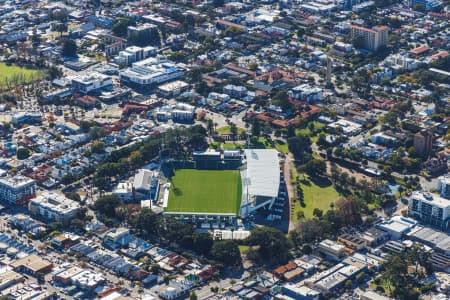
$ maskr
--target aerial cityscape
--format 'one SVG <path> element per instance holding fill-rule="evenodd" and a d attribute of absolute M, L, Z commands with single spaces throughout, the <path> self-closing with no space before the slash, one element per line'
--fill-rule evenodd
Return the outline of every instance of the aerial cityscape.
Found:
<path fill-rule="evenodd" d="M 238 299 L 315 300 L 450 300 L 450 0 L 168 0 L 164 1 L 84 0 L 0 0 L 0 300 L 89 299 L 114 300 Z"/>

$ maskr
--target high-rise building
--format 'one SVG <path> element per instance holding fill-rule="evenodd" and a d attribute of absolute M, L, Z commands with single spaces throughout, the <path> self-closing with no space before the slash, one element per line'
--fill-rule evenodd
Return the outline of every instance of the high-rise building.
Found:
<path fill-rule="evenodd" d="M 417 155 L 427 158 L 430 154 L 432 149 L 432 146 L 433 136 L 431 132 L 427 130 L 423 130 L 418 132 L 414 135 L 414 139 L 413 144 L 416 151 Z"/>
<path fill-rule="evenodd" d="M 373 51 L 379 48 L 388 44 L 388 37 L 389 27 L 385 26 L 376 26 L 371 29 L 359 26 L 353 25 L 351 29 L 351 35 L 352 39 L 356 39 L 360 38 L 362 47 Z"/>
<path fill-rule="evenodd" d="M 145 24 L 137 26 L 129 26 L 127 29 L 127 39 L 130 44 L 134 44 L 142 46 L 150 45 L 159 44 L 159 33 L 156 25 L 150 24 Z"/>
<path fill-rule="evenodd" d="M 431 225 L 445 229 L 448 229 L 448 225 L 450 218 L 450 200 L 444 198 L 437 195 L 434 195 L 428 192 L 422 192 L 414 191 L 409 198 L 408 203 L 409 214 L 425 223 L 431 224 Z"/>
<path fill-rule="evenodd" d="M 34 180 L 25 177 L 19 176 L 13 177 L 0 178 L 0 201 L 7 204 L 12 205 L 20 205 L 26 203 L 30 198 L 34 197 L 35 193 L 36 185 Z"/>

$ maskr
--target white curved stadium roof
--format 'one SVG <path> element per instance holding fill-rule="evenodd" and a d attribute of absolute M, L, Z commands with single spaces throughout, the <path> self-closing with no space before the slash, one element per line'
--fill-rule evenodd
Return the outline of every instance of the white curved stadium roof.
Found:
<path fill-rule="evenodd" d="M 278 153 L 275 149 L 246 149 L 245 154 L 247 162 L 247 169 L 244 187 L 248 189 L 248 194 L 255 196 L 274 197 L 278 196 L 280 181 L 280 173 Z"/>

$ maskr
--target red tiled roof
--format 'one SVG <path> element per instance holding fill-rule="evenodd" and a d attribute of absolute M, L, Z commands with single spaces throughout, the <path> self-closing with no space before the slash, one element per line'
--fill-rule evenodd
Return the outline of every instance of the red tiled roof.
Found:
<path fill-rule="evenodd" d="M 223 20 L 218 20 L 217 23 L 228 26 L 243 30 L 247 29 L 246 28 L 245 26 L 238 24 L 225 20 L 221 19 Z"/>
<path fill-rule="evenodd" d="M 274 120 L 273 119 L 272 124 L 277 126 L 282 127 L 284 128 L 289 126 L 289 122 L 285 120 L 276 119 L 278 120 Z"/>
<path fill-rule="evenodd" d="M 430 48 L 426 45 L 422 45 L 420 46 L 410 50 L 409 52 L 410 54 L 419 55 L 429 50 Z"/>
<path fill-rule="evenodd" d="M 430 56 L 430 59 L 434 61 L 434 60 L 438 60 L 443 58 L 448 57 L 449 54 L 448 51 L 439 51 L 439 52 L 434 54 Z"/>
<path fill-rule="evenodd" d="M 273 273 L 278 276 L 279 276 L 286 272 L 294 269 L 298 267 L 297 266 L 294 262 L 290 262 L 277 268 L 271 273 Z"/>

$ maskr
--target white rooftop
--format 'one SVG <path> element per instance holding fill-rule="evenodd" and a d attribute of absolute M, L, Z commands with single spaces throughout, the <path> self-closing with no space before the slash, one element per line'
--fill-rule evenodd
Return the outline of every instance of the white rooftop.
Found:
<path fill-rule="evenodd" d="M 434 194 L 427 192 L 414 191 L 413 193 L 412 191 L 411 197 L 412 199 L 416 199 L 422 202 L 427 203 L 433 206 L 439 207 L 445 209 L 449 207 L 450 207 L 450 200 Z"/>
<path fill-rule="evenodd" d="M 278 152 L 273 149 L 246 149 L 245 154 L 247 162 L 247 171 L 245 181 L 245 188 L 247 188 L 250 195 L 254 195 L 268 197 L 277 197 L 280 183 L 280 174 Z"/>

